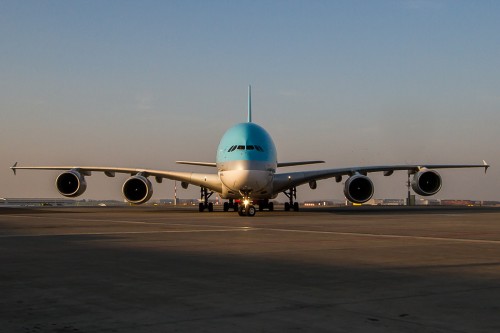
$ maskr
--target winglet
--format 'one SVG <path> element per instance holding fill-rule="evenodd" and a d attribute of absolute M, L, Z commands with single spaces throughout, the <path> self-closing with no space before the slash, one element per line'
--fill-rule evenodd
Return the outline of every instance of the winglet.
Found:
<path fill-rule="evenodd" d="M 250 123 L 252 122 L 252 118 L 251 101 L 251 85 L 249 85 L 248 88 L 248 117 L 247 121 Z"/>
<path fill-rule="evenodd" d="M 16 169 L 18 162 L 14 162 L 16 163 L 10 168 L 13 170 L 14 175 L 16 175 Z"/>
<path fill-rule="evenodd" d="M 485 174 L 487 171 L 487 169 L 491 166 L 484 160 L 483 159 L 483 163 L 485 170 Z"/>

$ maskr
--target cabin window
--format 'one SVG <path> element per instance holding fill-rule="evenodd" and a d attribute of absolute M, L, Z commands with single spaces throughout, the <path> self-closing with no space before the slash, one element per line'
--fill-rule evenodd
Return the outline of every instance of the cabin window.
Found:
<path fill-rule="evenodd" d="M 255 149 L 253 145 L 247 145 L 246 148 L 248 150 L 254 150 Z"/>
<path fill-rule="evenodd" d="M 236 148 L 239 150 L 245 150 L 245 146 L 244 145 L 240 145 Z"/>

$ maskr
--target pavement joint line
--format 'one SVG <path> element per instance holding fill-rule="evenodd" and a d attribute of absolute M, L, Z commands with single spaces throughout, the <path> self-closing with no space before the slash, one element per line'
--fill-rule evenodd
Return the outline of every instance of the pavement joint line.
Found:
<path fill-rule="evenodd" d="M 134 234 L 147 234 L 170 233 L 195 233 L 218 232 L 240 232 L 255 231 L 259 229 L 249 228 L 251 229 L 220 229 L 216 230 L 212 229 L 206 230 L 198 229 L 200 230 L 167 230 L 145 231 L 133 231 L 99 232 L 77 233 L 70 233 L 48 234 L 18 234 L 4 235 L 0 235 L 0 238 L 10 238 L 49 237 L 79 236 L 96 235 L 111 235 Z"/>
<path fill-rule="evenodd" d="M 150 224 L 154 225 L 177 226 L 184 226 L 212 228 L 232 228 L 236 229 L 245 228 L 250 228 L 248 227 L 240 227 L 236 226 L 232 227 L 216 225 L 199 224 L 179 223 L 152 222 L 142 221 L 117 220 L 96 219 L 74 218 L 69 218 L 59 217 L 49 217 L 54 220 L 75 221 L 80 221 L 84 222 L 88 221 L 93 222 L 114 223 L 135 224 Z M 18 215 L 9 215 L 12 217 L 16 217 L 29 218 L 27 217 L 36 218 L 48 218 L 44 216 Z"/>
<path fill-rule="evenodd" d="M 420 236 L 397 235 L 385 234 L 359 233 L 349 232 L 322 231 L 290 229 L 268 228 L 255 228 L 258 229 L 275 231 L 288 232 L 304 233 L 325 234 L 341 235 L 352 236 L 389 238 L 412 239 L 425 240 L 458 242 L 473 243 L 500 244 L 500 240 L 486 240 L 476 239 L 454 238 L 442 237 Z"/>
<path fill-rule="evenodd" d="M 184 223 L 173 223 L 171 224 L 159 222 L 131 221 L 121 220 L 86 219 L 78 219 L 76 218 L 70 219 L 59 217 L 50 217 L 53 219 L 59 219 L 75 221 L 86 221 L 114 223 L 141 224 L 149 224 L 170 226 L 169 225 L 192 227 L 227 228 L 225 229 L 212 229 L 203 231 L 201 232 L 218 231 L 246 231 L 250 230 L 255 231 L 259 230 L 266 231 L 272 231 L 298 233 L 327 234 L 336 235 L 382 238 L 412 239 L 421 240 L 459 242 L 468 243 L 491 244 L 500 244 L 500 240 L 486 240 L 476 239 L 454 238 L 442 237 L 420 236 L 397 235 L 385 234 L 346 232 L 326 231 L 308 230 L 290 229 L 253 227 L 231 227 L 225 226 L 205 225 Z M 195 230 L 172 230 L 168 231 L 156 231 L 163 233 L 181 233 L 198 232 Z M 109 234 L 144 233 L 155 233 L 155 231 L 147 231 L 143 232 L 110 232 Z M 43 218 L 46 216 L 18 215 L 10 215 L 10 217 L 22 217 Z M 77 233 L 75 234 L 59 234 L 62 235 L 92 235 L 107 234 L 109 233 L 90 233 L 86 234 Z M 29 235 L 0 235 L 0 238 L 31 236 Z M 49 234 L 45 235 L 39 235 L 42 236 L 52 236 Z M 30 235 L 34 236 L 38 235 Z"/>
<path fill-rule="evenodd" d="M 165 224 L 162 222 L 152 222 L 138 221 L 116 220 L 95 219 L 75 218 L 67 218 L 54 216 L 52 217 L 44 216 L 22 215 L 11 215 L 7 217 L 31 218 L 39 218 L 37 219 L 45 218 L 49 218 L 53 220 L 75 221 L 80 221 L 101 222 L 105 222 L 110 223 L 108 222 L 117 223 L 141 224 Z"/>

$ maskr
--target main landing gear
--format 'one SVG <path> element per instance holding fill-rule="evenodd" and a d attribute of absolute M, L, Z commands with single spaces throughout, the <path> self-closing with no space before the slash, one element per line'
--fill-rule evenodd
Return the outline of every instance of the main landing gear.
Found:
<path fill-rule="evenodd" d="M 258 201 L 259 211 L 263 211 L 265 209 L 269 209 L 267 210 L 272 211 L 274 210 L 274 206 L 273 202 L 269 202 L 269 199 L 263 199 L 265 200 L 260 200 Z"/>
<path fill-rule="evenodd" d="M 210 212 L 213 212 L 213 204 L 211 201 L 209 204 L 208 200 L 212 195 L 215 192 L 208 192 L 207 188 L 201 187 L 201 200 L 204 202 L 200 202 L 199 205 L 199 211 L 202 212 L 206 209 Z"/>
<path fill-rule="evenodd" d="M 296 196 L 296 187 L 292 187 L 287 191 L 282 192 L 289 198 L 289 202 L 286 202 L 284 206 L 284 210 L 286 211 L 290 211 L 292 209 L 295 211 L 299 211 L 299 206 L 298 202 L 295 202 Z"/>
<path fill-rule="evenodd" d="M 229 212 L 227 211 L 232 210 L 237 211 L 238 210 L 238 206 L 235 204 L 233 199 L 229 199 L 229 202 L 224 202 L 223 207 L 224 212 Z"/>

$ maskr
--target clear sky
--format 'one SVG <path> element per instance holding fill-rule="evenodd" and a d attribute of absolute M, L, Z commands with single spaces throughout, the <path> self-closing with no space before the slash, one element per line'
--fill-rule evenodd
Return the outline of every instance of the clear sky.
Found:
<path fill-rule="evenodd" d="M 267 129 L 275 140 L 280 162 L 321 158 L 328 162 L 323 165 L 288 169 L 293 170 L 360 165 L 415 163 L 481 163 L 484 158 L 493 166 L 486 175 L 480 170 L 442 170 L 444 186 L 436 198 L 500 199 L 500 1 L 425 0 L 349 1 L 123 1 L 14 1 L 0 0 L 0 197 L 59 197 L 53 183 L 57 173 L 45 171 L 20 171 L 15 178 L 9 168 L 16 160 L 22 165 L 99 165 L 210 172 L 215 170 L 199 167 L 175 165 L 174 160 L 214 161 L 219 140 L 227 128 L 246 119 L 247 84 L 253 87 L 253 120 Z M 126 176 L 111 178 L 96 174 L 88 178 L 88 190 L 82 198 L 121 198 L 121 186 Z M 405 172 L 399 172 L 390 177 L 373 176 L 376 197 L 405 197 Z M 304 186 L 299 188 L 298 199 L 342 199 L 342 186 L 333 180 L 319 182 L 315 192 Z M 172 197 L 173 181 L 155 184 L 155 199 Z M 178 190 L 180 197 L 197 197 L 198 189 Z"/>

